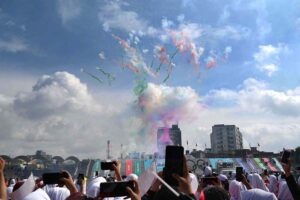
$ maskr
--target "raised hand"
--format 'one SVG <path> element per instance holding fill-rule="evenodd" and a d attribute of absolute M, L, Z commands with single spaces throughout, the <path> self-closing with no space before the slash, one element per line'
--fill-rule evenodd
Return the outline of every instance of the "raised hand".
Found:
<path fill-rule="evenodd" d="M 141 198 L 139 186 L 137 181 L 135 180 L 133 180 L 134 184 L 134 186 L 133 190 L 129 187 L 126 188 L 128 192 L 130 195 L 131 200 L 141 200 Z"/>

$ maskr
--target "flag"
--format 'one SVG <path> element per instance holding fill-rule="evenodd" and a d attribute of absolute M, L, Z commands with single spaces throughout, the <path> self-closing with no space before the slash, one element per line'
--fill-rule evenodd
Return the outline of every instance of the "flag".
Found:
<path fill-rule="evenodd" d="M 126 160 L 126 176 L 129 176 L 127 175 L 132 174 L 132 164 L 133 164 L 132 160 Z"/>
<path fill-rule="evenodd" d="M 137 160 L 134 162 L 135 168 L 135 174 L 139 176 L 141 172 L 141 169 L 140 162 L 141 161 Z"/>
<path fill-rule="evenodd" d="M 154 160 L 148 169 L 141 173 L 139 177 L 138 182 L 140 188 L 141 196 L 143 196 L 149 189 L 153 182 L 155 178 L 155 177 L 152 172 L 155 172 L 156 174 L 156 164 Z"/>
<path fill-rule="evenodd" d="M 156 169 L 158 172 L 163 171 L 164 165 L 165 167 L 165 159 L 157 159 L 156 162 Z"/>
<path fill-rule="evenodd" d="M 151 159 L 146 159 L 148 160 L 144 160 L 144 170 L 142 171 L 145 171 L 150 167 L 153 162 L 153 160 Z"/>
<path fill-rule="evenodd" d="M 23 184 L 22 186 L 12 193 L 12 199 L 18 200 L 22 200 L 23 199 L 34 190 L 35 186 L 35 181 L 32 173 L 28 178 Z"/>

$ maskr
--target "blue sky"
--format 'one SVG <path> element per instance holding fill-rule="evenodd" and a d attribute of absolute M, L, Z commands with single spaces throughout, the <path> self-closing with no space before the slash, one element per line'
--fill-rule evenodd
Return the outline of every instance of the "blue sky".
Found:
<path fill-rule="evenodd" d="M 78 105 L 65 106 L 69 101 L 87 99 L 86 105 L 95 104 L 102 108 L 95 113 L 86 108 L 86 119 L 104 117 L 103 124 L 98 124 L 96 119 L 85 122 L 90 129 L 85 132 L 96 137 L 109 139 L 108 135 L 118 139 L 120 130 L 111 130 L 110 134 L 106 134 L 105 128 L 117 122 L 124 124 L 119 129 L 126 129 L 129 123 L 138 130 L 144 124 L 139 121 L 140 116 L 128 108 L 136 97 L 132 91 L 137 75 L 128 68 L 122 69 L 121 63 L 126 54 L 112 34 L 126 40 L 130 40 L 132 46 L 134 38 L 138 38 L 137 48 L 146 52 L 142 54 L 145 63 L 149 66 L 152 60 L 158 65 L 158 58 L 153 58 L 155 46 L 164 45 L 170 54 L 176 50 L 170 32 L 183 33 L 192 40 L 198 55 L 197 59 L 200 63 L 200 73 L 196 73 L 189 54 L 178 53 L 172 61 L 175 65 L 167 82 L 162 81 L 167 74 L 167 66 L 162 67 L 158 78 L 146 77 L 148 82 L 155 85 L 148 93 L 163 91 L 170 95 L 168 99 L 161 98 L 159 107 L 166 103 L 173 105 L 195 105 L 194 95 L 197 95 L 197 102 L 206 108 L 195 117 L 194 111 L 187 111 L 193 119 L 193 126 L 187 126 L 191 123 L 181 119 L 182 128 L 185 133 L 184 140 L 197 140 L 199 144 L 209 143 L 209 135 L 211 126 L 216 123 L 237 124 L 244 133 L 247 143 L 256 144 L 261 136 L 265 150 L 280 150 L 283 146 L 294 147 L 298 145 L 292 140 L 299 135 L 300 128 L 296 123 L 300 115 L 299 63 L 300 23 L 300 3 L 296 1 L 263 0 L 259 1 L 234 0 L 225 2 L 216 0 L 152 1 L 79 1 L 75 0 L 41 1 L 14 1 L 2 0 L 0 4 L 0 98 L 0 112 L 5 116 L 10 116 L 12 120 L 6 119 L 1 123 L 5 129 L 1 133 L 9 144 L 21 143 L 20 153 L 26 148 L 28 153 L 38 148 L 43 148 L 54 154 L 90 156 L 100 155 L 99 150 L 93 149 L 89 150 L 65 149 L 63 141 L 56 150 L 51 147 L 51 135 L 60 134 L 56 126 L 50 123 L 58 124 L 66 131 L 71 130 L 66 124 L 70 123 L 71 129 L 79 135 L 84 128 L 75 126 L 79 119 L 67 113 L 83 114 L 77 110 Z M 42 86 L 55 82 L 65 90 L 76 90 L 66 83 L 76 82 L 77 90 L 83 89 L 77 94 L 69 91 L 68 102 L 55 102 L 50 95 L 42 96 L 46 93 L 56 95 L 57 88 L 50 91 Z M 100 67 L 107 72 L 114 74 L 116 78 L 110 86 L 107 82 L 100 84 L 81 70 L 100 76 L 105 80 L 105 76 L 97 71 L 95 67 Z M 143 137 L 132 135 L 133 129 L 124 133 L 128 138 L 128 150 L 139 149 L 138 141 Z M 184 87 L 181 103 L 177 104 L 173 102 L 174 89 Z M 40 111 L 31 104 L 44 106 L 47 101 L 52 102 L 54 107 Z M 27 139 L 35 131 L 34 126 L 40 127 L 41 138 Z M 208 70 L 206 63 L 211 57 L 217 64 Z M 284 144 L 274 138 L 281 134 L 287 136 Z M 3 147 L 4 152 L 11 154 L 19 153 L 7 147 Z M 44 118 L 35 118 L 37 112 L 44 112 Z M 66 109 L 64 113 L 56 112 L 48 114 L 56 108 L 60 110 Z M 129 115 L 134 118 L 127 122 L 124 118 Z M 62 120 L 70 116 L 68 123 Z M 47 74 L 49 79 L 40 77 Z M 225 49 L 230 49 L 225 57 Z M 92 142 L 86 141 L 82 147 Z M 12 127 L 17 121 L 21 124 Z M 108 113 L 113 113 L 110 117 L 106 117 Z M 63 75 L 55 72 L 66 72 Z M 101 59 L 99 53 L 105 55 Z M 189 91 L 193 94 L 185 96 Z M 76 138 L 75 143 L 81 143 Z"/>

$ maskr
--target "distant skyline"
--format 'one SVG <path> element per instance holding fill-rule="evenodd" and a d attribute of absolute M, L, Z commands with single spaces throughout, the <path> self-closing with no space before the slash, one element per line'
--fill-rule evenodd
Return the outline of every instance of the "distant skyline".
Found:
<path fill-rule="evenodd" d="M 0 126 L 1 154 L 17 155 L 30 154 L 39 148 L 53 155 L 88 157 L 105 157 L 106 140 L 111 140 L 113 155 L 118 157 L 122 143 L 124 151 L 141 151 L 152 152 L 156 150 L 156 144 L 153 132 L 158 127 L 178 123 L 182 133 L 183 145 L 188 139 L 190 148 L 196 145 L 201 149 L 210 144 L 209 135 L 214 124 L 232 124 L 238 126 L 243 135 L 245 147 L 259 143 L 261 150 L 279 152 L 283 147 L 294 148 L 300 145 L 297 139 L 300 138 L 300 56 L 300 2 L 296 0 L 287 2 L 276 0 L 238 0 L 222 1 L 210 0 L 122 1 L 95 0 L 91 1 L 67 0 L 44 1 L 28 0 L 30 1 L 2 0 L 0 5 Z M 159 69 L 159 60 L 165 63 Z M 95 75 L 101 80 L 91 77 L 88 73 Z"/>

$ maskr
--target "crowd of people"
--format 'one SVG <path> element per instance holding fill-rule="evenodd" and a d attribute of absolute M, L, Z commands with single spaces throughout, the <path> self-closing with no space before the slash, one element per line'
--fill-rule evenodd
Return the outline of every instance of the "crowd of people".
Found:
<path fill-rule="evenodd" d="M 229 177 L 223 174 L 214 174 L 208 165 L 204 170 L 203 177 L 198 181 L 195 175 L 189 172 L 185 160 L 183 170 L 183 177 L 173 173 L 173 177 L 179 184 L 175 187 L 171 187 L 164 182 L 164 176 L 162 172 L 158 172 L 153 178 L 149 187 L 145 191 L 145 184 L 141 184 L 142 177 L 132 174 L 126 177 L 122 177 L 120 171 L 120 167 L 118 163 L 113 165 L 114 171 L 114 177 L 107 179 L 103 177 L 95 177 L 91 180 L 87 181 L 83 180 L 73 180 L 72 176 L 67 171 L 61 172 L 65 174 L 64 178 L 60 178 L 59 183 L 54 185 L 45 184 L 42 178 L 35 178 L 31 175 L 28 179 L 20 181 L 16 181 L 12 179 L 7 180 L 4 174 L 5 161 L 0 157 L 0 200 L 12 199 L 13 200 L 60 200 L 109 199 L 155 200 L 180 199 L 185 200 L 280 200 L 300 200 L 300 177 L 297 183 L 291 169 L 291 159 L 287 164 L 283 164 L 284 172 L 278 176 L 266 173 L 260 174 L 256 173 L 250 174 L 242 174 L 241 178 L 236 178 L 234 173 Z M 101 196 L 101 188 L 100 183 L 111 181 L 117 182 L 124 181 L 133 181 L 133 187 L 126 187 L 127 192 L 127 196 L 119 197 L 105 197 Z"/>

